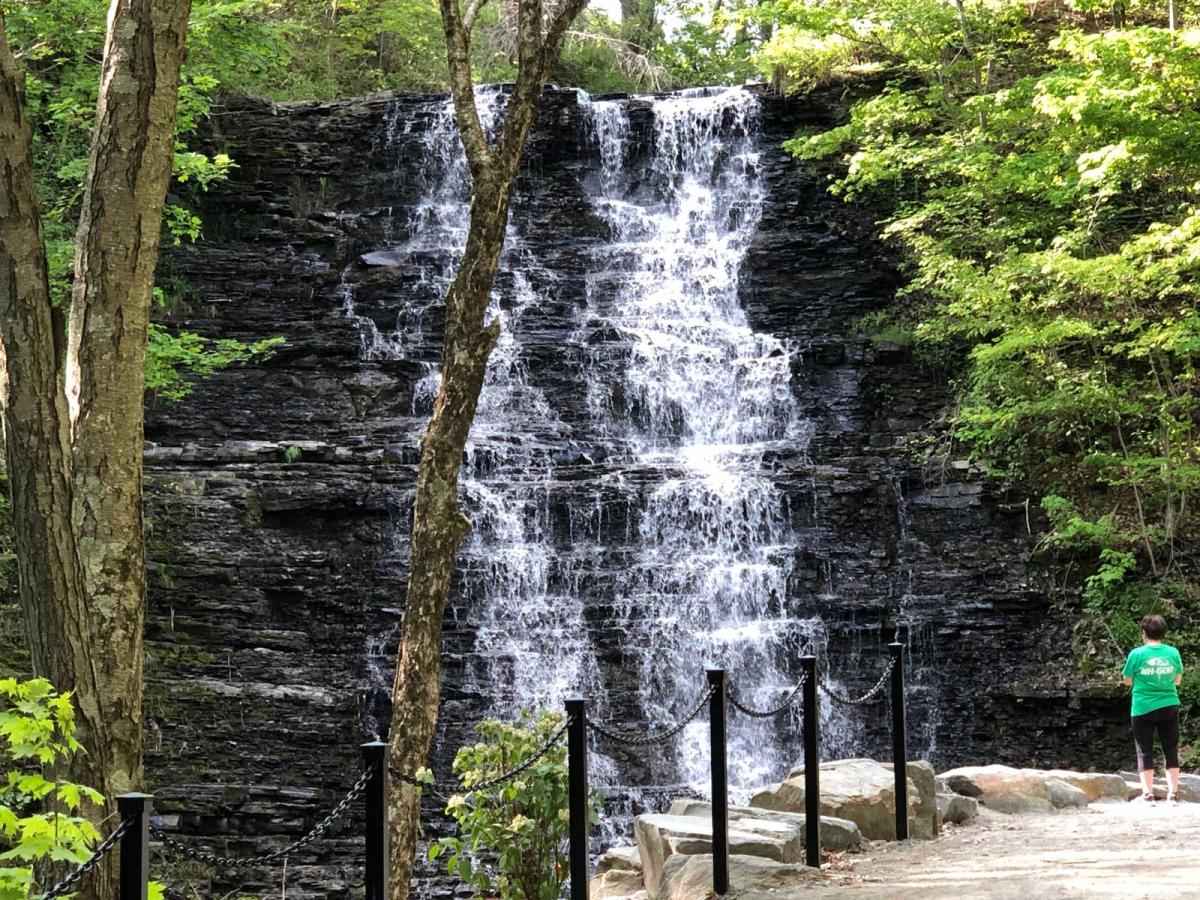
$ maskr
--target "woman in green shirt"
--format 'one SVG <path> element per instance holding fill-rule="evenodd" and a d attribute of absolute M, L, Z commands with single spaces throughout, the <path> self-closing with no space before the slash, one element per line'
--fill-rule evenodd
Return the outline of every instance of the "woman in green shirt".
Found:
<path fill-rule="evenodd" d="M 1157 615 L 1146 615 L 1140 623 L 1144 644 L 1129 654 L 1122 673 L 1124 684 L 1132 686 L 1131 719 L 1137 757 L 1137 765 L 1143 788 L 1142 801 L 1153 804 L 1155 800 L 1153 791 L 1154 767 L 1153 759 L 1154 737 L 1157 732 L 1165 757 L 1168 785 L 1168 802 L 1178 803 L 1180 776 L 1178 752 L 1179 734 L 1179 699 L 1177 688 L 1182 679 L 1183 665 L 1177 649 L 1162 642 L 1167 630 L 1165 619 Z"/>

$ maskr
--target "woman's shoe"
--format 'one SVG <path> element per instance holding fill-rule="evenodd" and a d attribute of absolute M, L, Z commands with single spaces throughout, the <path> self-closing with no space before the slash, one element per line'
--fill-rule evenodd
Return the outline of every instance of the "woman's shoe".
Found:
<path fill-rule="evenodd" d="M 1156 799 L 1153 793 L 1143 793 L 1137 802 L 1139 802 L 1145 805 L 1156 805 Z"/>
<path fill-rule="evenodd" d="M 1167 798 L 1167 803 L 1173 806 L 1178 806 L 1180 802 L 1179 798 L 1177 793 L 1168 793 Z"/>

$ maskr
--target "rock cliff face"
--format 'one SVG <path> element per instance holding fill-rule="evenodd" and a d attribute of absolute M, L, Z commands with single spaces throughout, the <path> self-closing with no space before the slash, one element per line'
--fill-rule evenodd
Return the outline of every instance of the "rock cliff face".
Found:
<path fill-rule="evenodd" d="M 239 164 L 232 179 L 201 198 L 205 240 L 166 255 L 162 275 L 181 297 L 172 323 L 209 336 L 251 340 L 282 334 L 288 345 L 268 362 L 217 374 L 181 404 L 148 406 L 147 495 L 153 583 L 148 618 L 149 770 L 169 826 L 238 852 L 282 843 L 312 824 L 359 773 L 358 744 L 387 721 L 386 696 L 403 598 L 408 499 L 440 336 L 436 283 L 414 257 L 438 261 L 447 248 L 430 245 L 390 258 L 400 231 L 427 213 L 433 185 L 429 134 L 441 106 L 430 97 L 383 97 L 324 104 L 229 103 L 215 115 L 212 141 Z M 931 438 L 947 394 L 936 376 L 918 370 L 901 348 L 858 335 L 854 322 L 893 301 L 896 277 L 877 247 L 857 237 L 856 212 L 825 195 L 823 172 L 792 160 L 778 147 L 798 126 L 833 122 L 837 103 L 762 97 L 753 133 L 762 213 L 740 266 L 738 293 L 749 327 L 788 348 L 790 400 L 805 424 L 803 441 L 777 440 L 762 460 L 788 511 L 785 589 L 771 600 L 795 621 L 820 620 L 824 658 L 847 692 L 873 683 L 897 622 L 912 624 L 911 750 L 944 765 L 989 762 L 1051 766 L 1114 765 L 1123 759 L 1123 710 L 1073 687 L 1069 634 L 1031 565 L 1025 498 L 1006 497 L 964 462 L 921 468 L 911 448 Z M 519 319 L 521 378 L 554 411 L 508 439 L 535 445 L 543 477 L 545 546 L 566 555 L 579 546 L 580 509 L 588 509 L 588 551 L 602 560 L 548 593 L 577 601 L 609 713 L 635 723 L 645 716 L 625 635 L 630 615 L 613 601 L 640 539 L 638 508 L 604 486 L 657 475 L 633 468 L 585 425 L 592 400 L 575 376 L 582 361 L 630 340 L 621 330 L 587 326 L 598 248 L 613 240 L 613 227 L 591 200 L 603 167 L 592 107 L 574 91 L 550 91 L 530 145 L 512 220 L 523 244 L 500 279 L 503 294 L 520 278 L 540 300 Z M 443 722 L 436 767 L 444 770 L 471 723 L 512 698 L 499 669 L 483 665 L 475 607 L 498 563 L 484 541 L 467 546 L 447 622 Z M 289 862 L 290 896 L 346 897 L 357 878 L 355 839 L 347 832 Z M 825 755 L 888 753 L 888 720 L 881 709 L 845 723 L 831 710 Z M 645 178 L 655 112 L 650 101 L 628 100 L 622 165 Z M 668 777 L 652 763 L 617 758 L 619 780 L 630 785 Z M 278 872 L 243 872 L 249 889 L 278 884 Z M 392 331 L 403 336 L 403 352 L 385 352 Z M 234 887 L 235 873 L 216 873 L 221 886 Z"/>

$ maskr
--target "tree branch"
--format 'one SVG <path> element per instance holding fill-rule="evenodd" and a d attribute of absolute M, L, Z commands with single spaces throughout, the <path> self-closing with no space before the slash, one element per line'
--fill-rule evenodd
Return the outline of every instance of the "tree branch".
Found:
<path fill-rule="evenodd" d="M 487 0 L 469 0 L 467 7 L 462 17 L 464 31 L 469 35 L 472 31 L 478 14 L 487 3 Z"/>
<path fill-rule="evenodd" d="M 439 0 L 447 46 L 451 93 L 458 127 L 473 178 L 477 178 L 491 165 L 492 152 L 478 115 L 470 56 L 470 28 L 460 10 L 457 0 Z M 470 0 L 467 12 L 472 24 L 476 15 L 486 0 Z"/>
<path fill-rule="evenodd" d="M 545 49 L 550 58 L 556 58 L 564 36 L 567 29 L 578 15 L 588 6 L 588 0 L 562 0 L 554 12 L 547 27 L 545 39 Z"/>

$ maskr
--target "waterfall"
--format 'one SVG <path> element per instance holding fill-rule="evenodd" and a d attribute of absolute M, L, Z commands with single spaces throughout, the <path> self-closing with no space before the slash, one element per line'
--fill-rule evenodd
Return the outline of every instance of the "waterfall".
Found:
<path fill-rule="evenodd" d="M 627 480 L 640 485 L 637 498 L 637 556 L 619 597 L 630 643 L 643 648 L 637 659 L 640 706 L 650 722 L 667 722 L 687 708 L 702 689 L 701 664 L 725 666 L 744 701 L 762 706 L 777 700 L 795 682 L 797 649 L 819 635 L 820 622 L 790 618 L 784 602 L 795 537 L 766 459 L 772 448 L 804 446 L 808 436 L 790 387 L 790 349 L 772 336 L 753 332 L 738 299 L 740 267 L 761 215 L 763 196 L 756 149 L 758 102 L 750 92 L 734 89 L 692 91 L 652 100 L 653 142 L 642 179 L 625 178 L 629 104 L 597 101 L 589 109 L 602 163 L 594 203 L 611 230 L 612 240 L 597 251 L 583 330 L 606 338 L 592 343 L 587 379 L 590 410 L 599 433 L 623 449 Z M 733 783 L 747 785 L 775 778 L 791 763 L 796 744 L 784 749 L 775 731 L 781 727 L 795 733 L 796 723 L 739 722 L 730 734 Z M 702 787 L 707 773 L 706 726 L 702 721 L 685 730 L 677 770 L 683 780 Z"/>
<path fill-rule="evenodd" d="M 572 340 L 561 351 L 585 398 L 583 418 L 555 409 L 529 372 L 530 338 L 561 277 L 525 245 L 520 217 L 514 212 L 490 313 L 501 325 L 461 476 L 463 504 L 475 523 L 460 560 L 462 626 L 474 637 L 463 688 L 488 700 L 492 713 L 509 717 L 522 708 L 561 708 L 562 697 L 580 691 L 591 697 L 593 714 L 624 730 L 652 729 L 673 721 L 703 694 L 705 666 L 724 666 L 743 701 L 763 707 L 779 701 L 799 677 L 798 656 L 825 641 L 820 619 L 797 617 L 787 604 L 788 580 L 798 541 L 771 460 L 805 448 L 810 430 L 794 399 L 790 381 L 793 348 L 752 328 L 739 299 L 740 269 L 761 217 L 764 194 L 758 165 L 758 99 L 740 88 L 611 101 L 578 97 L 598 160 L 584 177 L 591 207 L 609 237 L 580 252 L 585 291 Z M 360 321 L 364 358 L 418 360 L 428 372 L 414 398 L 414 417 L 428 417 L 438 377 L 428 338 L 433 315 L 465 242 L 469 181 L 449 102 L 430 103 L 423 141 L 422 199 L 381 249 L 362 255 L 362 263 L 415 271 L 421 296 L 407 299 L 392 330 L 357 315 L 353 283 L 343 285 L 344 312 Z M 739 720 L 730 735 L 731 781 L 742 789 L 781 777 L 799 756 L 799 711 L 789 720 Z M 609 784 L 652 781 L 706 787 L 708 729 L 702 716 L 671 746 L 655 752 L 632 775 L 629 761 L 600 745 L 595 770 Z M 596 634 L 589 610 L 602 607 L 619 628 L 617 650 Z M 486 128 L 496 121 L 502 94 L 480 89 Z M 650 115 L 649 140 L 634 140 L 633 116 Z M 595 502 L 561 502 L 566 484 Z"/>

